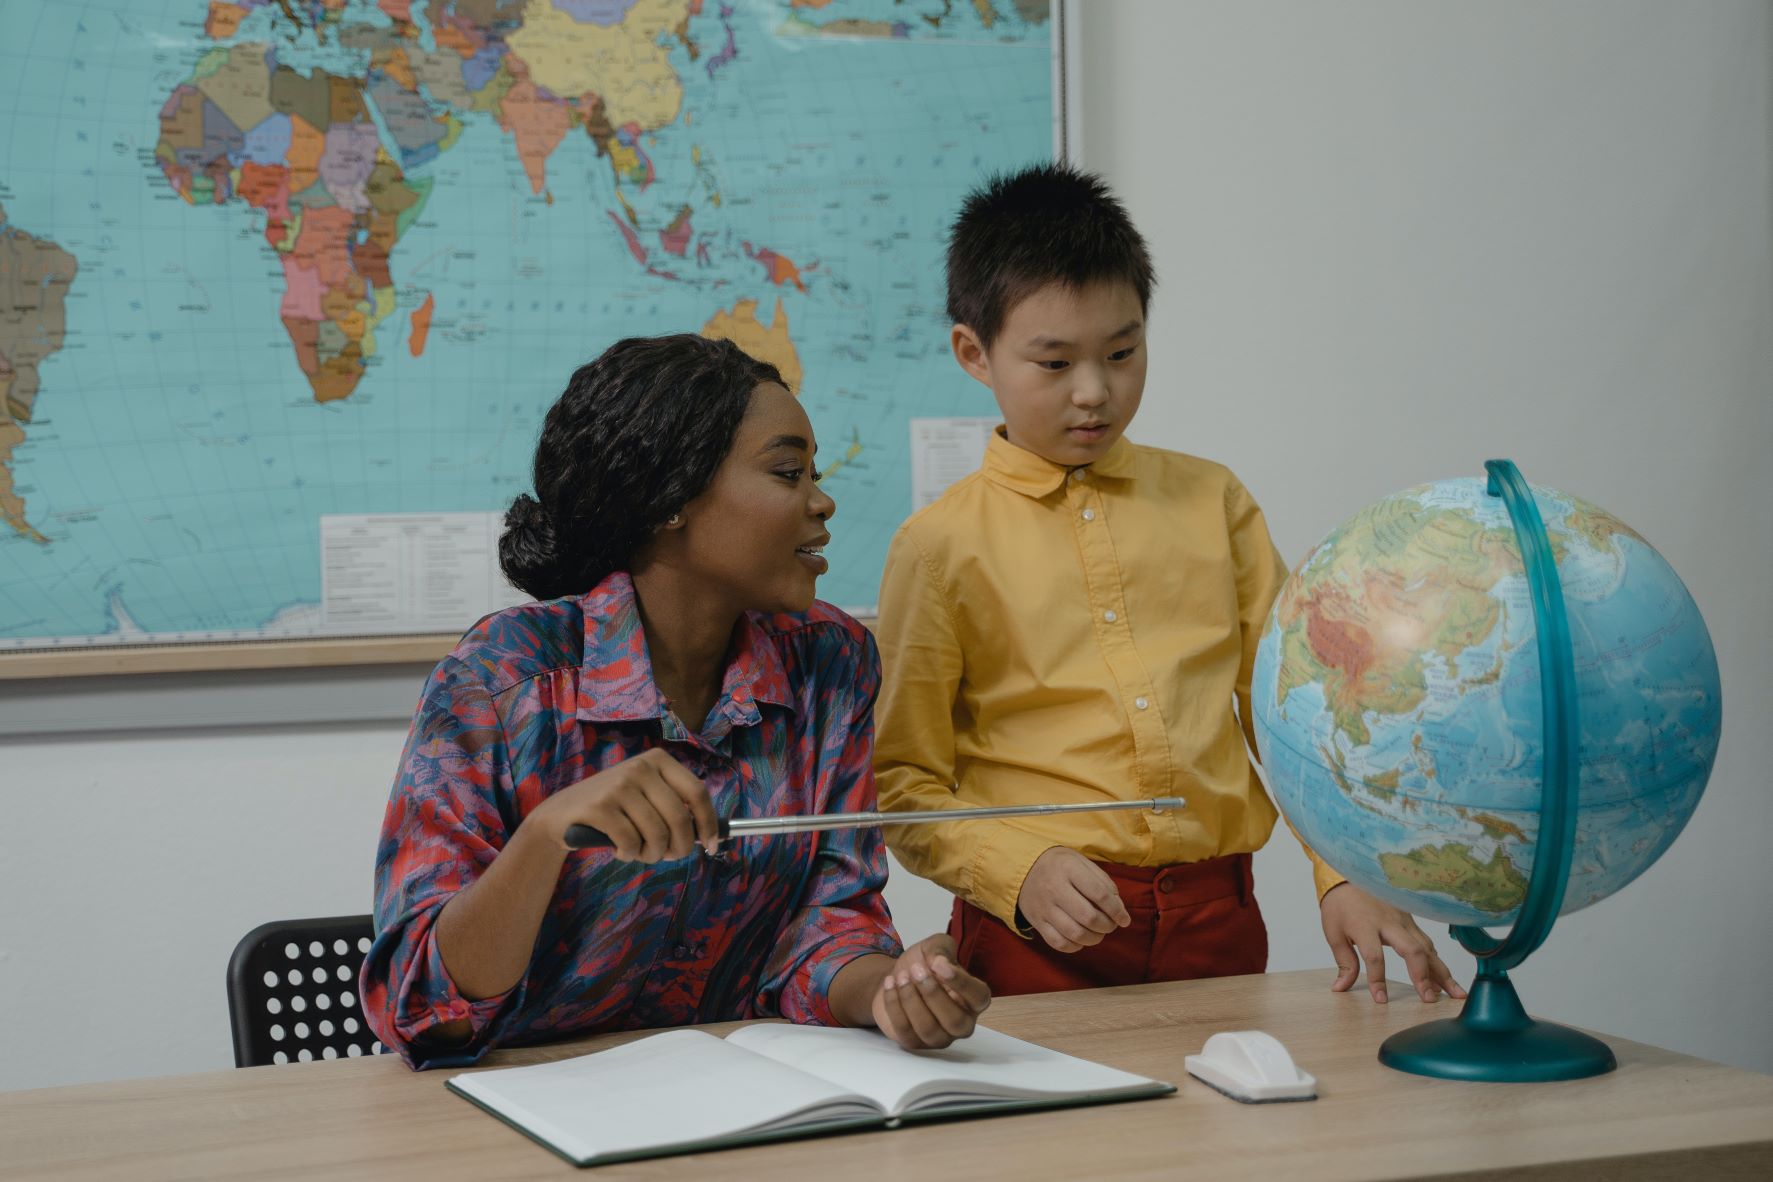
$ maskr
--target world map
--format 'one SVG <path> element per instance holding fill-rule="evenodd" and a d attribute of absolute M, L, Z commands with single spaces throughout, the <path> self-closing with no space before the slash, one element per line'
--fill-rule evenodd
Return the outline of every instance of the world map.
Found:
<path fill-rule="evenodd" d="M 320 521 L 329 515 L 497 512 L 524 488 L 540 420 L 573 369 L 622 336 L 687 331 L 732 339 L 779 367 L 812 416 L 837 513 L 821 597 L 852 608 L 872 605 L 889 534 L 911 507 L 910 420 L 990 413 L 990 399 L 948 357 L 940 271 L 944 234 L 963 194 L 985 176 L 1052 155 L 1052 92 L 1047 0 L 97 0 L 0 9 L 0 91 L 0 306 L 0 648 L 322 635 Z"/>

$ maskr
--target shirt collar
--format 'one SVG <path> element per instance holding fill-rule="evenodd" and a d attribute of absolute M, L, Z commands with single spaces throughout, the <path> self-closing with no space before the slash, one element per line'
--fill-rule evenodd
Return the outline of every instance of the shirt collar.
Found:
<path fill-rule="evenodd" d="M 584 649 L 575 714 L 581 720 L 596 722 L 663 720 L 670 714 L 655 681 L 631 577 L 617 570 L 580 598 L 584 621 Z M 727 726 L 751 726 L 761 722 L 758 702 L 796 708 L 780 653 L 755 613 L 745 613 L 736 624 L 719 700 L 709 716 L 724 719 Z"/>
<path fill-rule="evenodd" d="M 1008 441 L 1004 426 L 1000 425 L 994 431 L 988 443 L 983 468 L 988 478 L 1015 491 L 1034 498 L 1044 497 L 1060 487 L 1072 470 L 1016 445 Z M 1130 480 L 1135 474 L 1136 454 L 1133 446 L 1122 435 L 1102 457 L 1085 468 L 1098 476 Z"/>

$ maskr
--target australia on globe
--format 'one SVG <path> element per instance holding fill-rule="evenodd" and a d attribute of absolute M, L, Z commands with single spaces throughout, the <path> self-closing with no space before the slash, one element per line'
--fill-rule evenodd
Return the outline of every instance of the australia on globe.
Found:
<path fill-rule="evenodd" d="M 1493 927 L 1513 922 L 1531 877 L 1544 777 L 1541 675 L 1530 589 L 1506 503 L 1475 477 L 1408 488 L 1367 507 L 1333 531 L 1305 557 L 1279 595 L 1260 643 L 1252 688 L 1254 722 L 1265 774 L 1278 805 L 1306 843 L 1354 884 L 1416 915 L 1450 924 Z M 1716 754 L 1721 724 L 1721 694 L 1715 653 L 1699 609 L 1672 567 L 1634 530 L 1596 505 L 1552 489 L 1535 486 L 1570 623 L 1579 719 L 1579 809 L 1565 913 L 1612 895 L 1647 869 L 1677 837 L 1697 806 Z"/>

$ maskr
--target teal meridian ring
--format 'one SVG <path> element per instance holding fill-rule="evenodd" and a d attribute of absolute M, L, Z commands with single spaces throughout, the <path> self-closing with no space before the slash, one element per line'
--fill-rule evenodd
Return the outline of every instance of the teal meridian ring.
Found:
<path fill-rule="evenodd" d="M 1459 1017 L 1416 1025 L 1384 1040 L 1379 1061 L 1397 1070 L 1425 1076 L 1479 1082 L 1542 1082 L 1590 1077 L 1615 1069 L 1616 1059 L 1607 1044 L 1575 1029 L 1529 1017 L 1507 975 L 1545 941 L 1561 908 L 1573 860 L 1580 775 L 1576 683 L 1569 623 L 1552 547 L 1529 485 L 1511 460 L 1487 460 L 1488 494 L 1502 498 L 1513 525 L 1531 595 L 1541 675 L 1544 775 L 1534 863 L 1525 900 L 1508 935 L 1499 941 L 1479 927 L 1455 926 L 1450 929 L 1461 945 L 1478 958 L 1479 972 Z"/>

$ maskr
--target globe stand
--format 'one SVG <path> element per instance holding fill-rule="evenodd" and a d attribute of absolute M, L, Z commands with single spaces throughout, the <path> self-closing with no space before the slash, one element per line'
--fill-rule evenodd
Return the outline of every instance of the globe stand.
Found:
<path fill-rule="evenodd" d="M 1605 1043 L 1571 1028 L 1533 1019 L 1527 1014 L 1507 974 L 1541 945 L 1562 906 L 1573 858 L 1579 778 L 1579 735 L 1574 666 L 1568 621 L 1553 552 L 1530 488 L 1512 461 L 1486 461 L 1489 495 L 1502 497 L 1514 527 L 1531 593 L 1541 671 L 1545 768 L 1535 860 L 1526 895 L 1512 931 L 1500 942 L 1478 927 L 1452 926 L 1453 936 L 1479 960 L 1480 968 L 1460 1017 L 1417 1025 L 1385 1039 L 1378 1059 L 1393 1069 L 1430 1077 L 1483 1082 L 1539 1082 L 1583 1078 L 1614 1070 L 1617 1060 Z"/>
<path fill-rule="evenodd" d="M 1432 1077 L 1483 1082 L 1542 1082 L 1583 1078 L 1613 1070 L 1617 1063 L 1608 1045 L 1573 1028 L 1530 1018 L 1505 971 L 1482 971 L 1475 981 L 1460 1017 L 1421 1024 L 1393 1035 L 1382 1044 L 1379 1061 L 1397 1070 Z"/>

